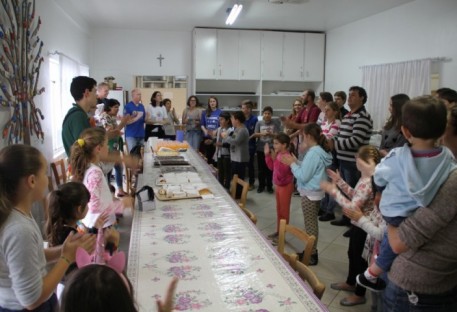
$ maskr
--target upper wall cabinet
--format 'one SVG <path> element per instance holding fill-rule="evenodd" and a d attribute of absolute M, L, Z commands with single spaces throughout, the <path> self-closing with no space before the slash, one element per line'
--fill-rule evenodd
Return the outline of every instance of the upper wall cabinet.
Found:
<path fill-rule="evenodd" d="M 261 75 L 261 56 L 261 32 L 257 31 L 238 31 L 239 35 L 239 80 L 259 80 Z"/>
<path fill-rule="evenodd" d="M 256 80 L 260 80 L 260 32 L 254 31 L 249 31 L 205 29 L 195 29 L 194 34 L 195 56 L 195 75 L 197 79 L 247 80 L 249 79 Z"/>
<path fill-rule="evenodd" d="M 213 29 L 199 29 L 194 31 L 194 62 L 195 66 L 194 70 L 197 78 L 208 79 L 216 79 L 217 55 L 217 30 Z"/>
<path fill-rule="evenodd" d="M 283 80 L 284 73 L 283 72 L 283 32 L 262 32 L 262 53 L 261 57 L 262 61 L 262 80 Z"/>
<path fill-rule="evenodd" d="M 325 34 L 311 33 L 305 33 L 305 42 L 304 65 L 304 81 L 323 81 L 324 77 L 324 66 L 325 44 Z"/>
<path fill-rule="evenodd" d="M 281 32 L 262 32 L 262 79 L 276 81 L 323 81 L 324 57 L 325 34 Z"/>

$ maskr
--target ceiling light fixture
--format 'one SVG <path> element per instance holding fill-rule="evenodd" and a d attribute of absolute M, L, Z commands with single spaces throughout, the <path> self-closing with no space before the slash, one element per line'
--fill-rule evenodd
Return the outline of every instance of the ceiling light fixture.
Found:
<path fill-rule="evenodd" d="M 243 6 L 240 4 L 235 4 L 231 10 L 230 8 L 230 13 L 226 21 L 226 25 L 232 25 L 238 16 L 241 11 Z"/>

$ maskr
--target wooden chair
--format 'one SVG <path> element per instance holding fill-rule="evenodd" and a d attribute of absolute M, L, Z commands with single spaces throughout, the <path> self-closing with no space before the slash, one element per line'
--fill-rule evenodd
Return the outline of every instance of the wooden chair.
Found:
<path fill-rule="evenodd" d="M 296 270 L 296 264 L 298 261 L 298 257 L 296 253 L 291 254 L 287 253 L 281 253 L 282 257 L 286 260 L 294 271 Z"/>
<path fill-rule="evenodd" d="M 126 193 L 127 191 L 128 196 L 132 197 L 132 215 L 134 210 L 136 197 L 135 195 L 136 191 L 136 179 L 134 182 L 135 175 L 132 169 L 126 166 L 124 160 L 123 162 L 125 177 Z M 124 146 L 124 151 L 120 153 L 123 160 L 123 155 L 128 155 L 128 147 L 126 143 Z"/>
<path fill-rule="evenodd" d="M 56 188 L 60 185 L 66 183 L 67 181 L 66 165 L 65 167 L 66 160 L 64 159 L 60 159 L 60 160 L 53 162 L 50 164 L 52 173 L 55 181 L 56 183 Z"/>
<path fill-rule="evenodd" d="M 245 181 L 238 178 L 238 175 L 234 174 L 230 188 L 230 192 L 231 196 L 235 201 L 236 199 L 236 190 L 238 185 L 242 185 L 242 191 L 240 200 L 239 200 L 238 204 L 241 208 L 245 208 L 246 206 L 247 194 L 249 190 L 249 183 L 245 182 Z"/>
<path fill-rule="evenodd" d="M 48 176 L 48 188 L 49 192 L 52 192 L 54 189 L 53 181 L 51 176 Z"/>
<path fill-rule="evenodd" d="M 257 222 L 257 218 L 254 213 L 253 213 L 249 210 L 243 207 L 240 207 L 243 211 L 255 225 Z"/>
<path fill-rule="evenodd" d="M 325 284 L 322 283 L 311 269 L 307 266 L 301 262 L 297 261 L 296 260 L 295 266 L 295 270 L 302 279 L 310 285 L 313 290 L 314 293 L 318 299 L 321 299 L 323 294 L 325 290 Z"/>
<path fill-rule="evenodd" d="M 286 220 L 281 218 L 279 227 L 278 248 L 278 252 L 281 254 L 285 254 L 285 236 L 287 232 L 291 234 L 299 239 L 304 242 L 305 246 L 304 251 L 304 255 L 302 261 L 303 264 L 308 265 L 311 256 L 314 243 L 316 239 L 314 235 L 310 235 L 301 229 L 291 225 L 286 224 Z"/>

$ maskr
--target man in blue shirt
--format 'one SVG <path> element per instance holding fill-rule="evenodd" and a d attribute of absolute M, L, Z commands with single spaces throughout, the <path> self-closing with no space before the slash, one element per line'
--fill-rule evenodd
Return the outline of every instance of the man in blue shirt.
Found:
<path fill-rule="evenodd" d="M 125 135 L 128 148 L 130 151 L 137 145 L 144 145 L 145 129 L 144 131 L 145 123 L 145 115 L 146 117 L 145 109 L 142 103 L 140 103 L 141 99 L 141 91 L 138 89 L 133 89 L 131 93 L 132 95 L 132 101 L 126 104 L 124 110 L 124 115 L 129 115 L 133 117 L 127 124 L 125 128 Z"/>

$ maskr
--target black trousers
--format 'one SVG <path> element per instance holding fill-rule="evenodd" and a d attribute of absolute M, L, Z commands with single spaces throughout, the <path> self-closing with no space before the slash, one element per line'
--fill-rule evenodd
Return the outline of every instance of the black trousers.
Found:
<path fill-rule="evenodd" d="M 265 186 L 268 188 L 272 188 L 272 172 L 267 166 L 265 160 L 265 156 L 264 152 L 261 152 L 257 151 L 258 168 L 258 172 L 259 188 L 265 188 Z"/>
<path fill-rule="evenodd" d="M 350 230 L 350 234 L 348 250 L 349 265 L 349 269 L 347 277 L 346 283 L 353 286 L 356 285 L 355 295 L 364 296 L 366 291 L 366 288 L 359 286 L 356 282 L 356 276 L 363 273 L 367 269 L 368 265 L 367 260 L 363 259 L 362 254 L 367 234 L 365 231 L 353 225 Z"/>
<path fill-rule="evenodd" d="M 231 179 L 229 180 L 232 180 L 234 175 L 237 174 L 240 179 L 243 180 L 244 180 L 245 176 L 245 172 L 247 163 L 245 162 L 238 162 L 232 161 L 231 164 Z M 236 193 L 236 197 L 238 200 L 241 196 L 242 190 L 242 188 L 239 184 L 237 187 Z"/>

